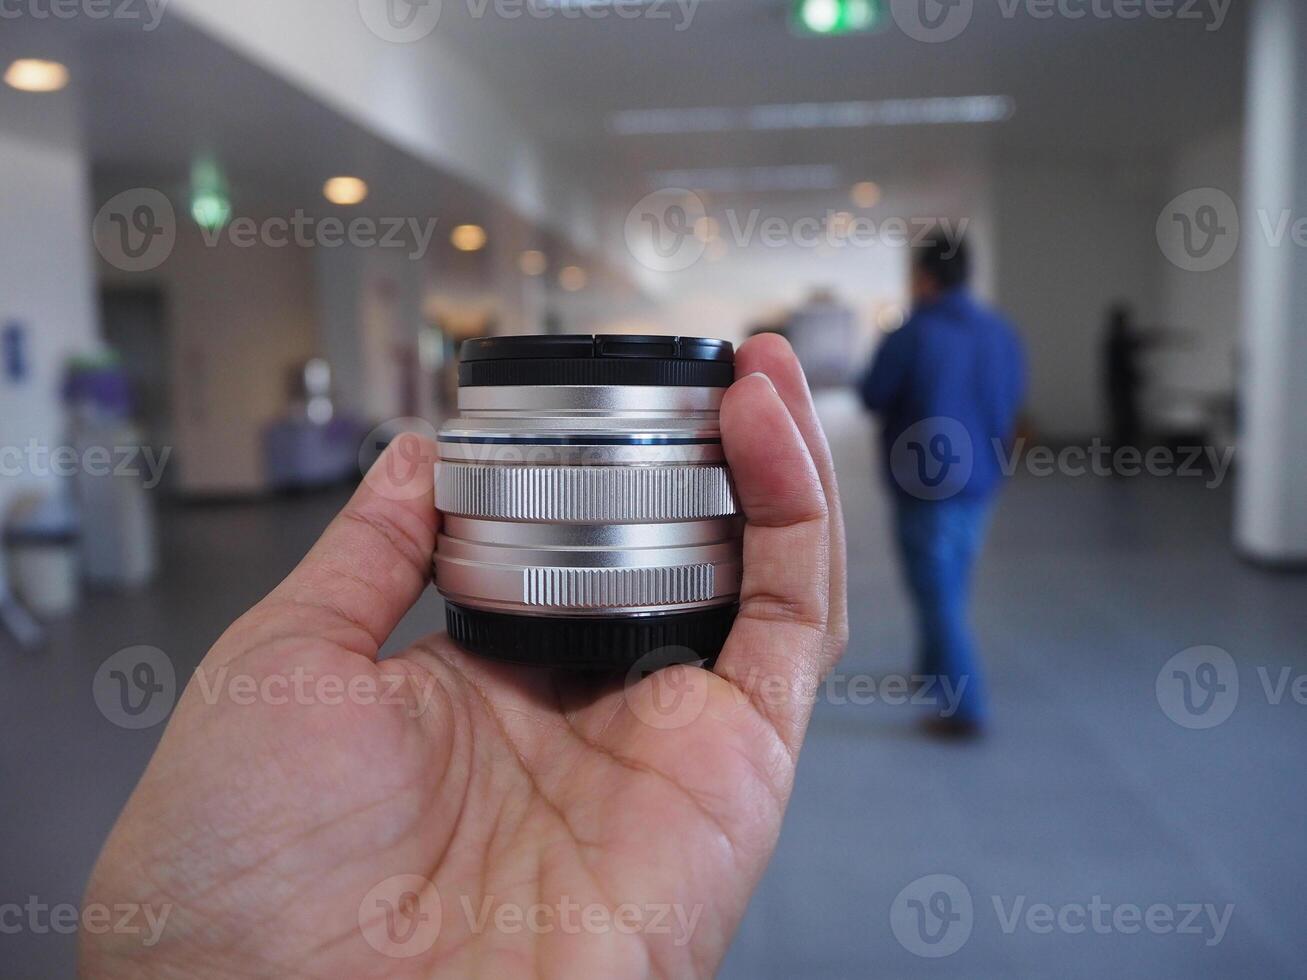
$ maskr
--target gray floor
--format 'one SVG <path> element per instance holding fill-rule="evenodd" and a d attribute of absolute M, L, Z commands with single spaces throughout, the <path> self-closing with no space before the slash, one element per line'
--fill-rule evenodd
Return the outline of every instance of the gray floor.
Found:
<path fill-rule="evenodd" d="M 941 746 L 918 737 L 912 705 L 852 704 L 839 687 L 818 706 L 782 841 L 722 972 L 730 978 L 909 976 L 1307 976 L 1301 878 L 1307 866 L 1306 706 L 1265 696 L 1257 669 L 1307 671 L 1307 580 L 1258 571 L 1230 554 L 1229 493 L 1189 480 L 1024 479 L 1013 481 L 996 516 L 978 585 L 975 619 L 991 668 L 997 720 L 990 738 L 975 746 Z M 130 599 L 93 597 L 75 620 L 56 626 L 49 651 L 21 655 L 0 640 L 0 786 L 0 902 L 76 902 L 96 851 L 158 736 L 108 725 L 91 701 L 90 677 L 108 653 L 136 644 L 159 646 L 187 672 L 225 625 L 285 572 L 329 517 L 338 499 L 328 496 L 257 505 L 168 511 L 165 574 L 154 591 Z M 870 478 L 867 429 L 843 401 L 824 404 L 840 464 L 849 528 L 853 639 L 840 676 L 910 674 L 910 626 L 885 530 L 884 499 Z M 1154 687 L 1161 665 L 1182 649 L 1209 644 L 1225 648 L 1237 662 L 1241 697 L 1229 721 L 1205 732 L 1182 728 L 1160 710 Z M 1112 907 L 1167 905 L 1182 919 L 1188 903 L 1234 906 L 1224 937 L 1116 929 L 1075 931 L 1075 914 L 1046 933 L 1010 919 L 1014 905 L 1087 906 L 1097 898 Z M 930 874 L 952 875 L 971 900 L 970 936 L 948 957 L 921 958 L 890 929 L 899 891 Z M 0 976 L 56 978 L 72 974 L 72 938 L 26 931 L 0 937 Z M 409 614 L 394 642 L 416 636 L 440 619 L 433 596 Z"/>

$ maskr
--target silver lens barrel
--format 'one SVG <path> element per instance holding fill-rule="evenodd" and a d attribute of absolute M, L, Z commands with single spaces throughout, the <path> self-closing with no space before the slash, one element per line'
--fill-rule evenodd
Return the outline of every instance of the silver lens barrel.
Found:
<path fill-rule="evenodd" d="M 440 432 L 435 494 L 444 519 L 436 557 L 436 582 L 445 597 L 475 609 L 538 615 L 605 616 L 688 610 L 735 602 L 740 588 L 739 508 L 722 457 L 717 415 L 723 391 L 712 388 L 586 386 L 463 388 L 459 397 L 460 417 Z"/>
<path fill-rule="evenodd" d="M 624 645 L 611 660 L 625 664 L 665 641 L 719 645 L 733 615 L 740 588 L 742 518 L 722 452 L 718 415 L 725 387 L 700 384 L 549 384 L 557 374 L 542 370 L 542 384 L 482 384 L 459 389 L 459 416 L 439 431 L 435 499 L 443 518 L 435 560 L 435 583 L 447 602 L 451 635 L 468 648 L 512 660 L 602 666 L 609 660 L 604 645 Z M 509 380 L 530 380 L 530 363 Z M 620 378 L 628 365 L 605 368 Z"/>

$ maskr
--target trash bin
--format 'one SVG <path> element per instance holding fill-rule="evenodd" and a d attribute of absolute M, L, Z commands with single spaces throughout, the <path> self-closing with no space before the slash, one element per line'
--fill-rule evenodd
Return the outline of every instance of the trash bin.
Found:
<path fill-rule="evenodd" d="M 65 498 L 58 495 L 28 498 L 13 508 L 4 536 L 13 590 L 30 612 L 42 619 L 53 619 L 68 615 L 76 608 L 80 596 L 78 551 L 79 531 L 75 514 Z"/>

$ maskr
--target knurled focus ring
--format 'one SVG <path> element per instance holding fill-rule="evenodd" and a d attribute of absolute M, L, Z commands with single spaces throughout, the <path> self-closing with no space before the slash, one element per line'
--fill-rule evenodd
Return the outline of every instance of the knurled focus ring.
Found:
<path fill-rule="evenodd" d="M 455 515 L 490 519 L 593 523 L 646 522 L 700 520 L 735 515 L 739 509 L 726 467 L 716 465 L 605 467 L 534 466 L 467 464 L 441 461 L 436 471 L 436 499 L 439 510 Z"/>

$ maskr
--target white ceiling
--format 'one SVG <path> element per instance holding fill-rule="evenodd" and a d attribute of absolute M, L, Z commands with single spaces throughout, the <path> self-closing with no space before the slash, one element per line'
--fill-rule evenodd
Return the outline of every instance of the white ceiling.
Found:
<path fill-rule="evenodd" d="M 920 44 L 892 26 L 877 34 L 839 38 L 797 37 L 788 30 L 786 0 L 701 0 L 685 31 L 672 20 L 493 16 L 496 0 L 445 0 L 435 36 L 467 56 L 481 83 L 490 86 L 526 128 L 551 145 L 600 196 L 629 196 L 654 170 L 831 163 L 852 181 L 868 174 L 917 173 L 974 155 L 1072 156 L 1116 167 L 1154 164 L 1173 145 L 1237 121 L 1242 101 L 1245 28 L 1242 5 L 1233 4 L 1220 31 L 1198 22 L 1005 17 L 1000 10 L 1015 0 L 977 0 L 973 21 L 960 38 L 941 44 Z M 276 199 L 276 207 L 319 206 L 321 179 L 341 171 L 375 175 L 377 213 L 438 214 L 451 221 L 490 221 L 493 203 L 465 183 L 436 172 L 237 55 L 176 17 L 166 17 L 152 34 L 131 23 L 5 21 L 0 54 L 49 54 L 69 60 L 97 172 L 181 181 L 197 155 L 214 155 L 231 177 L 234 190 Z M 989 125 L 616 136 L 605 125 L 612 112 L 625 109 L 976 95 L 1011 95 L 1017 110 L 1009 121 Z M 0 112 L 23 96 L 0 90 Z M 485 2 L 491 4 L 485 17 L 471 16 Z"/>
<path fill-rule="evenodd" d="M 676 13 L 669 20 L 470 16 L 467 0 L 446 0 L 437 33 L 472 51 L 503 99 L 542 136 L 569 147 L 580 163 L 613 175 L 663 169 L 836 162 L 851 167 L 934 158 L 967 147 L 992 147 L 1001 153 L 1063 153 L 1124 159 L 1157 151 L 1228 124 L 1240 115 L 1245 38 L 1244 6 L 1233 3 L 1219 31 L 1195 20 L 1037 19 L 1023 12 L 1005 17 L 1015 0 L 976 0 L 972 21 L 959 38 L 935 45 L 914 41 L 891 23 L 880 33 L 833 38 L 795 36 L 788 27 L 789 0 L 702 0 L 686 30 L 675 31 Z M 609 113 L 622 109 L 911 98 L 978 94 L 1012 95 L 1018 108 L 1012 120 L 994 126 L 694 134 L 682 136 L 609 136 L 604 127 Z"/>

